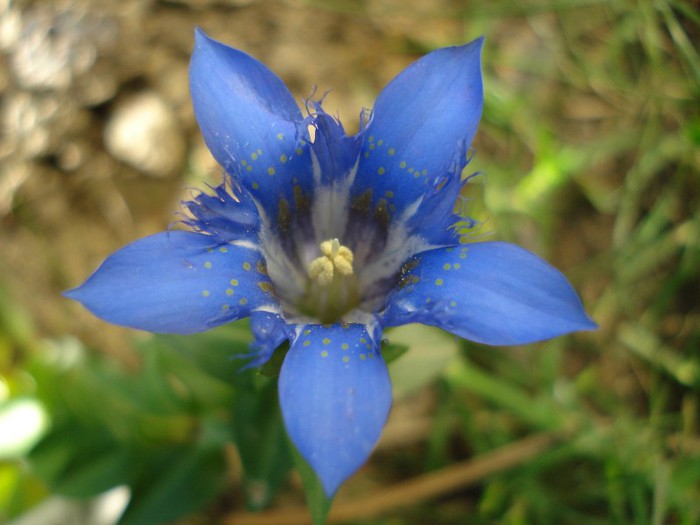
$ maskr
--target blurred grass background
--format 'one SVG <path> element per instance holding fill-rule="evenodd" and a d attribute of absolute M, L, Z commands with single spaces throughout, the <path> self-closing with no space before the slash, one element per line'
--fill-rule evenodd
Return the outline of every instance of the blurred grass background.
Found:
<path fill-rule="evenodd" d="M 294 523 L 303 500 L 274 410 L 274 382 L 264 375 L 241 374 L 229 356 L 246 350 L 246 325 L 236 325 L 195 338 L 153 337 L 106 325 L 58 294 L 82 281 L 106 255 L 132 239 L 164 229 L 177 218 L 178 201 L 221 176 L 196 130 L 187 89 L 187 68 L 194 26 L 263 60 L 284 79 L 299 99 L 332 89 L 324 105 L 353 131 L 361 106 L 369 107 L 382 86 L 411 61 L 436 47 L 462 43 L 484 33 L 485 111 L 469 170 L 484 173 L 468 188 L 474 216 L 485 221 L 480 235 L 519 243 L 553 262 L 570 277 L 601 330 L 521 348 L 486 348 L 425 331 L 394 334 L 398 341 L 414 342 L 405 356 L 391 363 L 397 401 L 382 442 L 371 461 L 338 495 L 336 519 L 359 524 L 700 524 L 700 221 L 700 11 L 691 0 L 418 1 L 104 0 L 0 1 L 0 523 L 110 524 L 129 501 L 120 523 Z M 271 505 L 269 513 L 249 513 Z"/>

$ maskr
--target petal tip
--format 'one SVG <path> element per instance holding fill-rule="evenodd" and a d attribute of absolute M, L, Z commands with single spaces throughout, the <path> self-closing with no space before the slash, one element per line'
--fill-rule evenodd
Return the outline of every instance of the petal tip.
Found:
<path fill-rule="evenodd" d="M 60 293 L 63 297 L 80 302 L 79 296 L 80 294 L 79 293 L 81 286 L 79 286 L 60 292 Z"/>
<path fill-rule="evenodd" d="M 213 41 L 213 40 L 200 26 L 196 26 L 194 30 L 195 49 L 202 43 L 209 43 Z"/>
<path fill-rule="evenodd" d="M 480 55 L 483 49 L 483 46 L 486 38 L 482 35 L 464 44 L 447 49 L 453 49 L 461 54 L 469 55 L 474 56 L 476 60 L 480 61 Z"/>
<path fill-rule="evenodd" d="M 584 317 L 582 324 L 581 331 L 593 331 L 599 329 L 599 325 L 584 311 L 583 313 Z"/>

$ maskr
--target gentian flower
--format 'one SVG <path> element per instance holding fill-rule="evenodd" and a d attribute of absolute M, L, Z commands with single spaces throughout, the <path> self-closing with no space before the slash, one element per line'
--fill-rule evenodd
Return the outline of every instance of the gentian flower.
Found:
<path fill-rule="evenodd" d="M 283 82 L 261 63 L 246 54 L 215 41 L 197 29 L 190 71 L 190 85 L 196 118 L 210 151 L 226 171 L 223 184 L 187 203 L 186 230 L 172 230 L 137 240 L 111 255 L 83 285 L 65 293 L 108 322 L 153 332 L 185 334 L 199 332 L 249 316 L 254 337 L 252 365 L 263 364 L 282 343 L 290 343 L 279 374 L 279 400 L 288 435 L 319 477 L 328 497 L 365 462 L 379 437 L 392 403 L 390 377 L 380 351 L 383 329 L 409 323 L 422 323 L 442 328 L 458 336 L 489 345 L 524 344 L 595 327 L 564 275 L 525 249 L 503 242 L 461 243 L 453 224 L 465 218 L 455 215 L 470 147 L 482 112 L 481 38 L 463 46 L 435 50 L 407 68 L 382 90 L 371 113 L 363 111 L 360 132 L 348 137 L 339 121 L 324 112 L 320 102 L 308 101 L 305 117 Z"/>

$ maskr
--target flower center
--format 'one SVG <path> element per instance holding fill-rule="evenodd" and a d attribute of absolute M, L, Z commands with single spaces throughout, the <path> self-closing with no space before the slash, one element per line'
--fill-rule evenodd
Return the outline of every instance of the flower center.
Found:
<path fill-rule="evenodd" d="M 326 240 L 320 244 L 320 249 L 323 255 L 312 261 L 308 269 L 308 274 L 311 279 L 315 281 L 321 286 L 329 286 L 333 281 L 334 277 L 337 273 L 343 276 L 348 276 L 353 275 L 353 254 L 350 249 L 340 244 L 338 239 Z"/>
<path fill-rule="evenodd" d="M 311 262 L 308 267 L 307 272 L 309 279 L 306 292 L 301 307 L 304 312 L 319 319 L 321 323 L 333 323 L 339 321 L 342 316 L 358 305 L 360 297 L 356 276 L 353 267 L 354 255 L 348 247 L 341 245 L 338 239 L 331 239 L 322 242 L 319 247 L 322 255 Z"/>

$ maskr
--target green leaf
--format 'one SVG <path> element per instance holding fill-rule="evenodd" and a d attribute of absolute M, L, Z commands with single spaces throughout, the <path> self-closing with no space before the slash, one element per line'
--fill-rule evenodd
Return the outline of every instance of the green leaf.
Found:
<path fill-rule="evenodd" d="M 235 439 L 243 466 L 245 477 L 245 487 L 248 510 L 261 510 L 267 506 L 281 485 L 285 481 L 292 466 L 292 459 L 286 446 L 287 438 L 277 400 L 277 385 L 275 381 L 260 376 L 259 388 L 255 391 L 240 390 L 233 407 L 233 424 Z"/>
<path fill-rule="evenodd" d="M 128 451 L 121 449 L 114 449 L 103 454 L 86 463 L 78 462 L 65 472 L 59 484 L 55 487 L 55 491 L 68 497 L 87 498 L 96 496 L 126 481 L 131 469 L 131 456 Z"/>
<path fill-rule="evenodd" d="M 384 340 L 381 345 L 381 353 L 384 360 L 386 364 L 391 363 L 406 353 L 409 349 L 408 345 L 397 344 Z"/>
<path fill-rule="evenodd" d="M 332 504 L 332 498 L 328 498 L 325 493 L 321 483 L 316 474 L 296 448 L 294 444 L 289 440 L 289 445 L 294 461 L 296 467 L 300 475 L 304 489 L 308 508 L 311 515 L 313 525 L 324 525 Z"/>
<path fill-rule="evenodd" d="M 387 335 L 393 346 L 397 346 L 404 349 L 401 359 L 394 358 L 390 364 L 394 399 L 404 396 L 436 379 L 450 362 L 454 359 L 458 352 L 458 342 L 457 338 L 439 329 L 417 324 L 411 324 L 392 329 Z"/>
<path fill-rule="evenodd" d="M 29 455 L 29 460 L 35 473 L 47 482 L 55 493 L 78 498 L 86 498 L 95 496 L 115 486 L 128 482 L 132 466 L 131 457 L 127 450 L 121 448 L 107 432 L 93 427 L 84 427 L 68 424 L 57 427 L 42 440 Z"/>
<path fill-rule="evenodd" d="M 452 362 L 445 373 L 445 377 L 450 385 L 473 393 L 511 412 L 525 422 L 540 430 L 554 430 L 564 428 L 566 421 L 566 414 L 562 407 L 546 396 L 534 396 L 525 389 L 499 377 L 495 377 L 475 364 L 464 360 Z"/>
<path fill-rule="evenodd" d="M 30 510 L 48 497 L 48 487 L 30 472 L 22 462 L 18 461 L 0 462 L 0 523 L 6 523 Z"/>
<path fill-rule="evenodd" d="M 285 357 L 290 347 L 289 341 L 286 341 L 276 349 L 268 361 L 261 366 L 260 371 L 262 375 L 275 378 L 279 376 L 279 373 Z"/>
<path fill-rule="evenodd" d="M 145 454 L 141 459 L 137 478 L 132 485 L 132 498 L 117 525 L 156 525 L 172 521 L 198 510 L 220 493 L 225 481 L 225 458 L 222 449 L 200 449 L 190 446 L 154 451 Z"/>
<path fill-rule="evenodd" d="M 197 368 L 209 375 L 227 383 L 233 382 L 238 385 L 237 379 L 242 367 L 247 364 L 245 357 L 248 353 L 252 337 L 247 320 L 241 320 L 204 333 L 183 336 L 173 335 L 156 335 L 144 341 L 138 341 L 139 348 L 144 352 L 148 352 L 151 348 L 164 349 L 180 356 Z"/>

